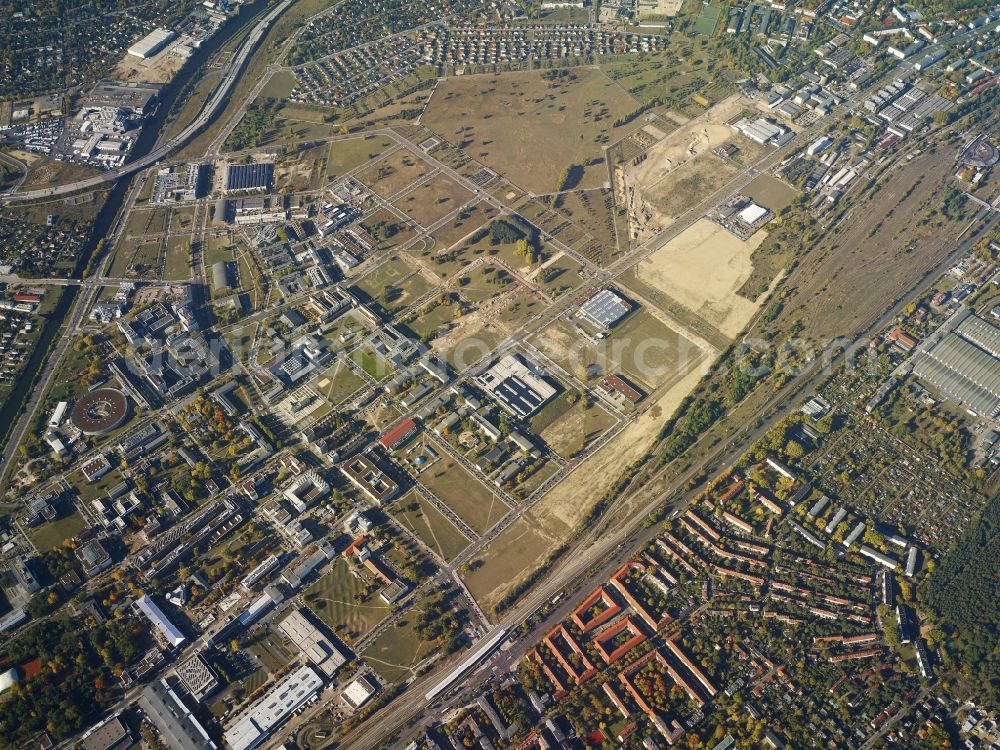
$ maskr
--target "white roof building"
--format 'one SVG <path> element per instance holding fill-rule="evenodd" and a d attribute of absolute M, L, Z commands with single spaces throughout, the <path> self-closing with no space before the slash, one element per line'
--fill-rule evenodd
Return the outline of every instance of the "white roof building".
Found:
<path fill-rule="evenodd" d="M 171 646 L 176 647 L 185 642 L 186 638 L 166 616 L 148 595 L 143 595 L 136 600 L 136 606 L 147 618 Z"/>
<path fill-rule="evenodd" d="M 740 220 L 751 226 L 765 217 L 769 213 L 767 209 L 752 202 L 739 213 Z"/>
<path fill-rule="evenodd" d="M 166 29 L 159 28 L 151 32 L 134 44 L 127 50 L 128 54 L 141 59 L 146 59 L 153 56 L 159 51 L 176 36 L 174 32 Z"/>
<path fill-rule="evenodd" d="M 272 688 L 265 696 L 258 700 L 247 714 L 224 734 L 225 743 L 233 750 L 251 750 L 266 740 L 271 733 L 316 694 L 323 687 L 323 680 L 311 666 L 302 666 Z"/>

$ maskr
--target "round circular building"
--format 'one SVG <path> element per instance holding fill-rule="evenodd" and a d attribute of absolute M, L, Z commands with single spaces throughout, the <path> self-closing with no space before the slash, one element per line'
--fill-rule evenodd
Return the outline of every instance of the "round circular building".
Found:
<path fill-rule="evenodd" d="M 99 435 L 106 434 L 120 427 L 127 420 L 129 409 L 128 399 L 125 394 L 114 388 L 101 388 L 79 398 L 74 405 L 71 414 L 71 422 L 86 435 Z"/>

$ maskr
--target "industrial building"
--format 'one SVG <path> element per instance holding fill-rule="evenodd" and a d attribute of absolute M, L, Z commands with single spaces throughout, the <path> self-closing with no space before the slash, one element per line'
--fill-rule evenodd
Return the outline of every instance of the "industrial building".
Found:
<path fill-rule="evenodd" d="M 274 163 L 253 163 L 249 164 L 231 164 L 227 167 L 224 184 L 225 192 L 250 191 L 266 191 L 270 189 L 273 180 L 274 170 Z"/>
<path fill-rule="evenodd" d="M 1000 416 L 1000 329 L 973 314 L 961 314 L 947 324 L 915 355 L 913 372 L 918 377 L 937 387 L 946 397 L 964 406 L 974 413 L 992 418 Z"/>
<path fill-rule="evenodd" d="M 138 702 L 140 707 L 162 736 L 167 746 L 174 750 L 216 750 L 217 746 L 211 739 L 204 728 L 183 702 L 166 680 L 159 680 L 146 687 L 142 692 Z"/>
<path fill-rule="evenodd" d="M 493 396 L 503 407 L 522 417 L 529 417 L 556 394 L 557 389 L 550 383 L 526 364 L 523 359 L 516 355 L 506 355 L 493 365 L 485 372 L 477 377 L 479 384 Z"/>
<path fill-rule="evenodd" d="M 302 610 L 294 610 L 278 624 L 278 628 L 303 654 L 311 662 L 328 677 L 332 677 L 340 666 L 346 663 L 347 658 L 305 615 Z"/>
<path fill-rule="evenodd" d="M 172 31 L 162 28 L 158 28 L 148 34 L 130 47 L 127 51 L 128 54 L 141 59 L 147 59 L 154 56 L 175 38 L 176 34 Z"/>
<path fill-rule="evenodd" d="M 592 295 L 580 305 L 578 313 L 580 317 L 599 329 L 606 330 L 614 326 L 632 310 L 632 306 L 620 296 L 610 289 L 604 289 Z"/>
<path fill-rule="evenodd" d="M 271 733 L 309 700 L 319 692 L 324 682 L 311 666 L 302 666 L 276 685 L 252 707 L 248 714 L 230 728 L 224 735 L 225 743 L 233 750 L 251 750 L 265 741 Z"/>

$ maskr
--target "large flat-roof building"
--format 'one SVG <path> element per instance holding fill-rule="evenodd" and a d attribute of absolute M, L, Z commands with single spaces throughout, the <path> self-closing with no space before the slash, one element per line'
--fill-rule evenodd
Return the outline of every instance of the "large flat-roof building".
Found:
<path fill-rule="evenodd" d="M 528 417 L 556 394 L 557 389 L 543 377 L 530 368 L 521 357 L 514 355 L 506 355 L 493 365 L 485 372 L 477 377 L 479 384 L 486 390 L 505 408 L 522 417 Z"/>
<path fill-rule="evenodd" d="M 311 622 L 301 610 L 294 610 L 278 624 L 278 629 L 321 671 L 329 677 L 333 676 L 338 668 L 347 662 L 347 658 L 319 628 Z"/>
<path fill-rule="evenodd" d="M 170 646 L 176 647 L 185 642 L 186 638 L 166 616 L 154 601 L 147 595 L 142 595 L 136 601 L 136 605 L 140 612 L 145 615 L 150 622 L 163 637 Z"/>
<path fill-rule="evenodd" d="M 162 28 L 158 28 L 151 32 L 131 46 L 127 51 L 129 55 L 143 59 L 148 59 L 156 54 L 175 38 L 176 34 L 172 31 Z"/>
<path fill-rule="evenodd" d="M 323 685 L 323 680 L 311 666 L 302 666 L 273 687 L 265 696 L 256 702 L 248 713 L 225 733 L 224 738 L 227 745 L 233 750 L 250 750 L 264 742 L 277 727 L 287 720 L 289 716 L 319 692 Z"/>
<path fill-rule="evenodd" d="M 204 728 L 165 680 L 159 680 L 146 687 L 142 692 L 139 699 L 139 706 L 164 738 L 165 744 L 173 750 L 216 750 L 217 746 L 211 739 Z"/>
<path fill-rule="evenodd" d="M 606 330 L 611 328 L 632 311 L 632 305 L 610 289 L 603 289 L 592 295 L 580 305 L 578 313 L 580 317 L 599 329 Z"/>
<path fill-rule="evenodd" d="M 931 340 L 914 358 L 914 374 L 938 388 L 944 395 L 977 414 L 992 418 L 1000 416 L 1000 329 L 982 319 L 970 314 L 960 319 L 951 330 Z"/>
<path fill-rule="evenodd" d="M 224 187 L 225 192 L 248 191 L 265 191 L 269 190 L 273 181 L 274 169 L 274 164 L 266 161 L 261 163 L 241 164 L 229 164 L 225 176 Z"/>

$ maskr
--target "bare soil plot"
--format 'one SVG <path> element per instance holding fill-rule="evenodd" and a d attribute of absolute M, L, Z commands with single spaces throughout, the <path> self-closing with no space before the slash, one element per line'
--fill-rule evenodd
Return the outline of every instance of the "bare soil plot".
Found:
<path fill-rule="evenodd" d="M 398 522 L 417 537 L 429 548 L 434 551 L 444 560 L 450 561 L 468 546 L 469 542 L 453 523 L 440 512 L 435 505 L 427 500 L 417 492 L 412 492 L 392 506 L 391 513 Z"/>
<path fill-rule="evenodd" d="M 678 211 L 668 199 L 678 192 L 671 188 L 679 181 L 670 176 L 681 167 L 702 155 L 713 156 L 713 160 L 704 163 L 713 165 L 726 164 L 735 170 L 734 166 L 711 154 L 713 149 L 735 138 L 734 131 L 724 123 L 743 112 L 744 103 L 740 95 L 733 95 L 675 130 L 647 150 L 647 158 L 636 165 L 630 163 L 620 166 L 615 173 L 615 188 L 619 204 L 625 206 L 628 212 L 630 237 L 634 240 L 641 241 L 668 225 L 676 214 L 665 213 L 652 204 L 649 193 L 660 196 L 657 200 L 673 211 Z M 690 174 L 678 173 L 677 178 L 696 178 L 711 179 L 711 175 L 700 169 L 692 168 Z"/>
<path fill-rule="evenodd" d="M 354 139 L 330 142 L 326 166 L 326 180 L 331 181 L 336 180 L 370 160 L 375 159 L 395 143 L 392 139 L 386 136 L 360 136 Z"/>
<path fill-rule="evenodd" d="M 456 514 L 477 533 L 482 534 L 503 517 L 510 510 L 504 501 L 453 459 L 443 455 L 440 460 L 420 475 L 420 482 L 451 508 Z"/>
<path fill-rule="evenodd" d="M 506 338 L 507 332 L 494 324 L 484 322 L 484 316 L 477 312 L 459 319 L 456 325 L 444 336 L 437 338 L 431 342 L 431 347 L 434 352 L 441 355 L 451 367 L 460 372 L 473 365 L 483 358 L 491 355 L 499 344 Z"/>
<path fill-rule="evenodd" d="M 647 286 L 665 294 L 730 338 L 737 336 L 750 320 L 762 300 L 756 303 L 738 296 L 737 292 L 752 273 L 751 254 L 766 239 L 766 231 L 760 230 L 747 241 L 741 240 L 720 226 L 706 219 L 701 219 L 642 262 L 637 268 L 638 287 Z"/>
<path fill-rule="evenodd" d="M 407 186 L 426 176 L 432 170 L 428 164 L 404 149 L 400 149 L 372 163 L 356 174 L 357 179 L 366 185 L 374 192 L 382 198 L 389 198 Z"/>
<path fill-rule="evenodd" d="M 548 193 L 558 189 L 562 172 L 573 164 L 582 172 L 573 176 L 575 183 L 566 187 L 599 187 L 608 180 L 601 143 L 618 138 L 628 127 L 612 128 L 612 121 L 638 107 L 638 101 L 598 70 L 577 68 L 563 71 L 510 72 L 500 76 L 450 77 L 441 83 L 422 117 L 422 123 L 466 151 L 471 156 L 509 179 L 521 188 L 537 193 Z"/>
<path fill-rule="evenodd" d="M 424 227 L 429 227 L 470 200 L 474 195 L 445 174 L 436 174 L 422 185 L 399 199 L 394 205 L 405 213 L 418 224 Z"/>
<path fill-rule="evenodd" d="M 701 154 L 679 166 L 660 182 L 646 190 L 645 197 L 647 204 L 655 210 L 663 221 L 670 222 L 723 186 L 740 172 L 740 168 L 710 152 Z"/>

